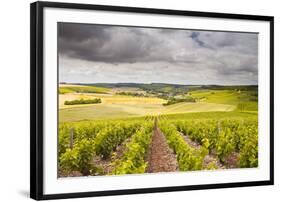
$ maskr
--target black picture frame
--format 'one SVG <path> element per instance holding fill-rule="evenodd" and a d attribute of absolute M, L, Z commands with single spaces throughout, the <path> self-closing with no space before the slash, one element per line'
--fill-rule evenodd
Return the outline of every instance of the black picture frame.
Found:
<path fill-rule="evenodd" d="M 30 197 L 37 200 L 71 198 L 101 196 L 131 194 L 162 192 L 180 191 L 206 189 L 210 189 L 236 187 L 256 186 L 265 185 L 274 185 L 274 96 L 274 16 L 245 15 L 222 13 L 189 11 L 160 9 L 142 8 L 113 6 L 95 5 L 68 3 L 46 2 L 35 2 L 30 5 L 30 45 L 31 49 L 30 54 L 30 113 Z M 210 184 L 185 186 L 165 187 L 160 187 L 137 189 L 102 191 L 75 193 L 57 194 L 45 195 L 43 191 L 43 107 L 44 104 L 43 99 L 43 26 L 44 20 L 43 9 L 47 7 L 51 8 L 72 9 L 125 12 L 136 13 L 157 14 L 183 16 L 204 17 L 245 20 L 262 21 L 266 21 L 270 23 L 270 98 L 270 180 L 262 181 L 256 181 L 232 183 Z"/>

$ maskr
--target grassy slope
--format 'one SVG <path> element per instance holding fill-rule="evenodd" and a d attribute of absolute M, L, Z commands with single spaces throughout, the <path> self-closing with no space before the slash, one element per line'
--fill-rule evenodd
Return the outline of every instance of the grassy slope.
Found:
<path fill-rule="evenodd" d="M 201 99 L 204 102 L 216 103 L 227 104 L 237 104 L 240 100 L 239 96 L 246 97 L 245 93 L 242 95 L 237 92 L 230 90 L 197 90 L 190 92 L 190 93 L 192 97 Z"/>
<path fill-rule="evenodd" d="M 257 112 L 243 112 L 234 111 L 230 112 L 202 112 L 190 113 L 170 114 L 165 114 L 158 116 L 160 120 L 163 119 L 168 119 L 172 120 L 181 119 L 190 119 L 194 120 L 201 119 L 229 119 L 257 119 Z M 125 121 L 144 120 L 148 120 L 153 121 L 154 117 L 152 116 L 145 116 L 135 117 L 135 116 L 123 118 L 119 118 L 117 119 L 112 116 L 112 119 L 106 119 L 106 121 Z M 88 122 L 94 121 L 95 123 L 98 122 L 102 122 L 103 120 L 102 119 L 96 120 L 82 120 L 78 121 L 74 119 L 68 121 L 67 124 L 83 123 Z M 65 124 L 61 122 L 60 124 Z"/>
<path fill-rule="evenodd" d="M 165 110 L 163 111 L 164 115 L 166 113 L 170 114 L 171 113 L 177 113 L 194 112 L 199 112 L 218 111 L 233 111 L 235 108 L 235 106 L 225 104 L 211 103 L 188 103 L 182 102 L 184 103 L 179 103 L 167 106 Z"/>
<path fill-rule="evenodd" d="M 230 111 L 234 109 L 234 107 L 230 105 L 210 103 L 180 103 L 166 107 L 161 104 L 145 104 L 141 103 L 136 105 L 134 104 L 127 104 L 115 103 L 113 104 L 101 104 L 95 105 L 61 109 L 59 114 L 60 122 L 71 121 L 75 121 L 87 119 L 92 119 L 96 120 L 100 119 L 104 119 L 123 118 L 128 117 L 152 115 L 166 114 L 183 113 L 199 112 L 218 111 Z"/>
<path fill-rule="evenodd" d="M 93 106 L 80 107 L 61 109 L 59 112 L 59 121 L 62 122 L 74 121 L 87 120 L 92 120 L 105 119 L 109 118 L 110 119 L 126 117 L 132 117 L 138 115 L 136 114 L 131 114 L 119 108 L 107 105 L 95 105 Z"/>
<path fill-rule="evenodd" d="M 257 119 L 258 112 L 244 112 L 232 111 L 230 112 L 209 112 L 191 113 L 176 114 L 172 114 L 164 115 L 160 116 L 160 120 L 161 118 L 166 119 L 193 119 L 191 120 L 200 119 L 222 119 L 229 118 L 233 119 L 248 118 L 252 118 Z"/>
<path fill-rule="evenodd" d="M 106 93 L 110 91 L 110 89 L 102 87 L 90 86 L 74 85 L 63 85 L 59 87 L 59 94 L 72 93 L 76 92 L 77 93 Z"/>
<path fill-rule="evenodd" d="M 257 101 L 252 101 L 252 99 L 256 97 L 253 96 L 254 92 L 255 91 L 246 91 L 226 90 L 195 90 L 189 94 L 193 97 L 201 100 L 201 102 L 214 103 L 228 104 L 237 107 L 237 111 L 242 109 L 245 111 L 257 111 L 258 109 L 258 105 Z"/>

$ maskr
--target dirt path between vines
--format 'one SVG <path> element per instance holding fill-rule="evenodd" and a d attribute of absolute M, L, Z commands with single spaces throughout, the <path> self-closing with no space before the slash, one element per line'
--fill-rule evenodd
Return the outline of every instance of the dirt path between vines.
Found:
<path fill-rule="evenodd" d="M 169 147 L 164 136 L 158 127 L 155 127 L 153 132 L 152 141 L 150 147 L 148 161 L 149 163 L 148 167 L 147 172 L 151 173 L 162 172 L 169 172 L 176 171 L 178 170 L 178 166 L 175 154 L 173 154 L 173 152 Z"/>

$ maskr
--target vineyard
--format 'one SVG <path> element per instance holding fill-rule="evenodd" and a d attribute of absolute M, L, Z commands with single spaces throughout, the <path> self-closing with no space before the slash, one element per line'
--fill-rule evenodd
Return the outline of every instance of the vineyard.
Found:
<path fill-rule="evenodd" d="M 59 170 L 58 174 L 60 177 L 73 176 L 134 174 L 160 172 L 183 171 L 206 170 L 236 168 L 250 168 L 258 166 L 258 123 L 256 115 L 245 115 L 245 113 L 236 113 L 236 116 L 229 116 L 229 113 L 222 112 L 216 116 L 212 112 L 210 117 L 207 113 L 182 114 L 170 115 L 148 116 L 137 118 L 128 118 L 128 119 L 67 122 L 59 124 L 59 146 L 58 150 L 59 166 Z"/>
<path fill-rule="evenodd" d="M 257 34 L 226 32 L 216 32 L 205 30 L 184 30 L 155 28 L 151 27 L 147 28 L 127 26 L 122 27 L 73 23 L 59 23 L 58 40 L 58 57 L 60 61 L 58 65 L 57 106 L 57 117 L 53 120 L 57 125 L 58 136 L 57 155 L 57 177 L 100 176 L 109 176 L 133 174 L 172 172 L 187 172 L 204 171 L 211 172 L 231 169 L 256 168 L 263 164 L 259 160 L 259 121 L 260 115 L 261 99 L 258 75 L 258 39 Z"/>

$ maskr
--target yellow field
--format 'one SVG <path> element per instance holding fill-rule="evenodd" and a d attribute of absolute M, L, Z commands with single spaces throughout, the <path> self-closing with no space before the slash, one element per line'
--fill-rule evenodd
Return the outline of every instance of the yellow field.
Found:
<path fill-rule="evenodd" d="M 177 103 L 179 104 L 174 104 L 166 107 L 166 109 L 161 113 L 166 114 L 182 113 L 193 112 L 200 112 L 219 111 L 233 111 L 236 107 L 232 105 L 225 104 L 211 103 Z"/>
<path fill-rule="evenodd" d="M 214 103 L 180 103 L 167 106 L 162 105 L 166 101 L 160 98 L 152 97 L 139 97 L 127 96 L 108 94 L 83 94 L 73 93 L 71 94 L 65 94 L 59 95 L 59 106 L 60 110 L 59 115 L 60 122 L 71 121 L 87 120 L 110 119 L 132 117 L 136 117 L 150 115 L 170 114 L 181 113 L 201 112 L 220 111 L 231 111 L 235 109 L 235 106 L 231 105 Z M 64 105 L 64 101 L 67 100 L 81 99 L 81 98 L 85 99 L 96 98 L 102 98 L 102 104 L 72 105 Z"/>
<path fill-rule="evenodd" d="M 73 100 L 82 99 L 87 99 L 100 98 L 102 101 L 101 105 L 120 104 L 127 105 L 152 104 L 156 104 L 161 105 L 167 101 L 164 100 L 159 98 L 153 97 L 140 97 L 126 96 L 120 95 L 108 94 L 80 93 L 69 93 L 67 94 L 60 94 L 59 97 L 59 108 L 61 109 L 68 108 L 81 107 L 85 107 L 85 105 L 64 105 L 64 103 L 67 99 L 69 101 Z M 93 105 L 97 105 L 95 104 L 88 104 L 87 106 Z"/>

